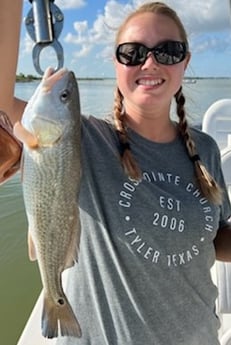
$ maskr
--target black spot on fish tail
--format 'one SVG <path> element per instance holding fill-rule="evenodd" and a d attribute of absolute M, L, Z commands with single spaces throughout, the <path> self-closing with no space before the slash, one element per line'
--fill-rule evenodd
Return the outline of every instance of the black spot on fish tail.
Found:
<path fill-rule="evenodd" d="M 58 301 L 59 306 L 60 305 L 64 305 L 65 304 L 65 300 L 62 298 L 61 297 Z"/>
<path fill-rule="evenodd" d="M 68 301 L 65 296 L 60 297 L 56 302 L 56 303 L 51 299 L 46 296 L 44 298 L 44 303 L 42 317 L 42 333 L 44 337 L 49 338 L 54 338 L 59 336 L 59 329 L 61 334 L 63 336 L 81 337 L 82 334 L 80 326 L 76 317 Z"/>

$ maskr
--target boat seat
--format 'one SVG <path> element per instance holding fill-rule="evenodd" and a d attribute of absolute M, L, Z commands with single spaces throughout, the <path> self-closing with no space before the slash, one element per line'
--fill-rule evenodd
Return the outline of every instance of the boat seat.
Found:
<path fill-rule="evenodd" d="M 227 140 L 228 134 L 231 134 L 231 99 L 221 99 L 212 104 L 208 109 L 204 115 L 202 123 L 202 131 L 203 131 L 211 135 L 217 142 L 220 149 L 224 149 L 227 145 Z"/>

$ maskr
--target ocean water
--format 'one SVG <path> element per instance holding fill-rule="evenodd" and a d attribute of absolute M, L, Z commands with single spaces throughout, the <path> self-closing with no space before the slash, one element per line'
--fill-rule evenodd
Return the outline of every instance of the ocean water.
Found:
<path fill-rule="evenodd" d="M 37 264 L 29 261 L 27 253 L 27 226 L 23 203 L 20 176 L 16 175 L 9 181 L 0 187 L 0 291 L 1 295 L 0 302 L 0 343 L 6 345 L 16 345 L 17 341 L 28 318 L 41 289 L 40 279 Z M 217 100 L 224 98 L 231 98 L 231 79 L 202 79 L 193 84 L 184 84 L 184 91 L 187 99 L 186 108 L 190 122 L 195 123 L 201 123 L 204 114 L 210 105 Z M 79 81 L 82 113 L 103 117 L 111 113 L 113 106 L 113 97 L 115 85 L 115 81 L 113 80 L 83 80 Z M 17 83 L 15 92 L 18 97 L 28 100 L 37 86 L 37 82 L 30 83 Z"/>

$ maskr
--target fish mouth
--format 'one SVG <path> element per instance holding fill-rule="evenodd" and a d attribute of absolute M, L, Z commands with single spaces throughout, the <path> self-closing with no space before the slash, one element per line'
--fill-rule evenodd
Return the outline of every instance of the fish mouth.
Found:
<path fill-rule="evenodd" d="M 65 68 L 61 68 L 60 70 L 56 71 L 51 67 L 48 67 L 44 73 L 42 80 L 42 90 L 45 92 L 49 92 L 57 82 L 58 81 L 62 79 L 63 77 L 69 73 L 67 69 Z"/>
<path fill-rule="evenodd" d="M 68 74 L 68 70 L 66 68 L 62 68 L 57 71 L 53 70 L 55 69 L 51 67 L 48 67 L 45 72 L 43 78 L 43 79 L 47 79 L 48 78 L 55 75 L 58 79 L 63 77 L 67 72 Z"/>

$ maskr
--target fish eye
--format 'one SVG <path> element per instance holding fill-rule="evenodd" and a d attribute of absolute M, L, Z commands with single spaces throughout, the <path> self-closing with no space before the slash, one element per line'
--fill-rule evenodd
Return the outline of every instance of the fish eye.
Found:
<path fill-rule="evenodd" d="M 66 102 L 69 98 L 70 93 L 68 89 L 64 89 L 66 90 L 63 90 L 60 96 L 60 100 L 63 102 Z"/>

